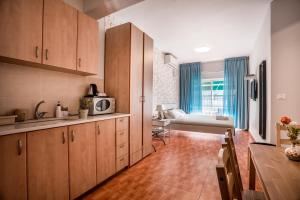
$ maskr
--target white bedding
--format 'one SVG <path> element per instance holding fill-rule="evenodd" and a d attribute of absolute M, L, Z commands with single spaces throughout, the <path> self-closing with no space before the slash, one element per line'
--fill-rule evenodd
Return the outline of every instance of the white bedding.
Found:
<path fill-rule="evenodd" d="M 224 128 L 234 128 L 234 123 L 232 118 L 228 116 L 228 120 L 218 120 L 217 121 L 216 116 L 209 116 L 193 114 L 186 114 L 185 116 L 175 119 L 170 119 L 172 125 L 173 124 L 179 124 L 199 126 L 210 126 Z"/>

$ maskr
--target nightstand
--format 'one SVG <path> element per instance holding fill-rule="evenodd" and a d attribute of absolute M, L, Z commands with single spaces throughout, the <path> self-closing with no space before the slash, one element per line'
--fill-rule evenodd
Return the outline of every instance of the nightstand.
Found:
<path fill-rule="evenodd" d="M 167 136 L 169 138 L 169 142 L 170 142 L 171 130 L 171 125 L 170 120 L 166 119 L 153 119 L 152 122 L 152 129 L 153 137 L 154 139 L 158 139 L 162 141 L 165 145 L 165 137 Z"/>

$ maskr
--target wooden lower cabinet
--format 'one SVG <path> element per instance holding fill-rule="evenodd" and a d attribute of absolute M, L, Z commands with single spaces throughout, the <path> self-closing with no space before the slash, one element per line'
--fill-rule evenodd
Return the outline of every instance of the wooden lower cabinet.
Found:
<path fill-rule="evenodd" d="M 128 154 L 124 154 L 126 155 L 121 156 L 116 159 L 116 171 L 118 172 L 122 170 L 123 169 L 128 166 L 129 162 L 128 164 L 128 158 L 129 158 Z"/>
<path fill-rule="evenodd" d="M 26 133 L 19 133 L 21 134 L 16 134 L 4 136 L 0 136 L 0 200 L 24 200 L 27 198 L 26 177 Z"/>
<path fill-rule="evenodd" d="M 17 200 L 54 199 L 75 199 L 95 186 L 129 165 L 129 142 L 128 117 L 126 117 L 68 126 L 16 134 L 4 136 L 0 136 L 0 200 Z M 142 149 L 130 155 L 130 162 L 135 163 L 142 158 Z"/>
<path fill-rule="evenodd" d="M 37 131 L 27 133 L 27 167 L 28 175 L 27 173 L 28 183 L 28 199 L 69 199 L 69 187 L 68 164 L 68 136 L 67 127 L 59 127 L 61 128 L 56 128 Z"/>
<path fill-rule="evenodd" d="M 86 124 L 81 124 L 69 126 L 69 163 L 70 185 L 70 198 L 73 199 L 79 196 L 90 189 L 96 185 L 96 144 L 95 123 L 84 123 Z"/>
<path fill-rule="evenodd" d="M 135 152 L 131 153 L 130 154 L 130 166 L 134 165 L 135 164 L 141 160 L 142 158 L 142 149 L 139 150 Z"/>
<path fill-rule="evenodd" d="M 97 183 L 99 183 L 103 181 L 116 173 L 116 138 L 115 119 L 109 119 L 111 120 L 106 120 L 100 121 L 96 123 L 97 132 L 96 136 L 97 140 Z"/>

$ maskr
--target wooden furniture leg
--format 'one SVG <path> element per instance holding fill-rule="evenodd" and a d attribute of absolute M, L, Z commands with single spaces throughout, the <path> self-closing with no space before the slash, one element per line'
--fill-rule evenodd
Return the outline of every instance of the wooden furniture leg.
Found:
<path fill-rule="evenodd" d="M 255 182 L 256 176 L 255 178 L 256 174 L 255 167 L 253 162 L 250 150 L 249 151 L 249 190 L 255 190 Z"/>

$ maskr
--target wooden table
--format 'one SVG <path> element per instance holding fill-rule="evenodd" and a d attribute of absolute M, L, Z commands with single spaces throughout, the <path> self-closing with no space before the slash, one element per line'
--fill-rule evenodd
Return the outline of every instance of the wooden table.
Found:
<path fill-rule="evenodd" d="M 249 149 L 250 160 L 249 171 L 249 190 L 255 190 L 255 174 L 257 174 L 262 184 L 266 199 L 275 200 L 300 200 L 300 162 L 296 162 L 288 160 L 284 153 L 282 148 L 278 148 L 273 146 L 269 146 L 256 144 L 250 144 Z"/>

